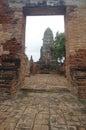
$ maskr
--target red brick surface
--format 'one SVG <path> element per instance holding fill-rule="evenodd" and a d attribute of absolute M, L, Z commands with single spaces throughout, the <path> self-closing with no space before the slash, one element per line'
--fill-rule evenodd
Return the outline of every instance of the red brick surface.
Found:
<path fill-rule="evenodd" d="M 17 80 L 22 84 L 25 74 L 26 70 L 27 58 L 26 58 L 24 53 L 25 49 L 25 40 L 24 42 L 25 36 L 24 38 L 25 30 L 25 17 L 23 13 L 23 7 L 27 5 L 28 5 L 29 2 L 34 2 L 31 0 L 32 1 L 25 0 L 27 1 L 19 0 L 0 0 L 0 45 L 3 45 L 3 49 L 10 52 L 10 54 L 9 55 L 3 54 L 0 58 L 0 64 L 1 62 L 0 71 L 0 91 L 4 90 L 8 91 L 13 90 L 14 92 L 14 88 L 8 86 L 9 89 L 7 90 L 5 84 L 5 87 L 1 87 L 3 78 L 7 72 L 6 67 L 10 70 L 8 76 L 9 78 L 11 70 L 14 75 L 12 80 L 11 81 L 14 87 L 15 85 L 16 79 L 14 82 L 15 77 L 17 77 Z M 66 60 L 67 58 L 66 68 L 67 72 L 66 73 L 68 81 L 68 85 L 70 88 L 71 92 L 76 94 L 77 96 L 81 98 L 85 98 L 86 96 L 86 49 L 86 2 L 83 0 L 84 1 L 74 0 L 73 2 L 70 0 L 63 0 L 63 5 L 60 4 L 62 3 L 57 1 L 57 3 L 54 1 L 51 3 L 56 6 L 59 5 L 59 7 L 66 7 L 66 12 L 64 12 L 65 16 L 65 24 L 66 44 L 66 53 L 67 55 Z M 35 0 L 35 6 L 39 6 L 37 4 L 37 2 L 40 2 L 40 0 Z M 12 66 L 14 64 L 15 71 L 16 73 L 15 74 L 13 69 L 12 71 Z M 46 0 L 46 7 L 47 5 L 48 0 Z M 53 14 L 53 11 L 51 11 L 51 14 Z M 12 64 L 11 62 L 12 60 Z"/>
<path fill-rule="evenodd" d="M 85 63 L 86 59 L 86 49 L 81 49 L 77 50 L 74 54 L 75 55 L 70 56 L 70 66 L 71 78 L 71 82 L 73 85 L 73 89 L 74 87 L 78 89 L 78 94 L 77 92 L 78 96 L 78 97 L 83 98 L 85 98 L 86 96 L 86 61 Z"/>

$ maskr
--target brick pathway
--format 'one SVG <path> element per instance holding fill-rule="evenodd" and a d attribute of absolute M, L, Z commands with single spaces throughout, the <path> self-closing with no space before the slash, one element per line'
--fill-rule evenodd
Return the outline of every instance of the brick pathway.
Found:
<path fill-rule="evenodd" d="M 62 89 L 65 88 L 63 89 L 67 88 L 67 83 L 66 78 L 63 77 L 65 76 L 60 76 L 56 74 L 39 74 L 35 75 L 31 75 L 29 79 L 28 78 L 27 76 L 24 82 L 24 86 L 22 86 L 22 89 L 28 89 L 32 91 L 33 90 L 37 91 L 38 90 L 42 90 L 40 91 L 46 90 L 47 91 L 51 91 L 55 90 L 55 91 L 62 88 Z"/>
<path fill-rule="evenodd" d="M 34 75 L 36 76 L 26 77 L 26 78 L 24 86 L 22 86 L 22 90 L 16 94 L 17 95 L 8 100 L 2 101 L 0 101 L 0 130 L 86 130 L 86 110 L 85 101 L 81 102 L 74 96 L 69 93 L 71 92 L 68 92 L 65 86 L 66 85 L 66 81 L 63 76 L 62 79 L 62 81 L 60 76 L 52 75 Z M 33 87 L 34 85 L 34 89 Z M 55 90 L 56 88 L 56 92 Z"/>

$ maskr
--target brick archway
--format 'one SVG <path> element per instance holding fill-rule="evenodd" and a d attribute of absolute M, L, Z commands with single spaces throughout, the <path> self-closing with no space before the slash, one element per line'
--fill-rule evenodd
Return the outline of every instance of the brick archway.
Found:
<path fill-rule="evenodd" d="M 27 1 L 19 0 L 20 1 L 14 0 L 1 0 L 0 3 L 0 44 L 2 49 L 2 45 L 3 47 L 3 51 L 9 51 L 9 54 L 2 54 L 1 50 L 0 48 L 0 73 L 1 71 L 0 80 L 0 91 L 3 92 L 7 91 L 11 92 L 16 91 L 15 87 L 17 83 L 17 78 L 21 85 L 25 74 L 25 72 L 26 58 L 24 54 L 25 48 L 25 43 L 24 39 L 25 31 L 25 20 L 27 15 L 61 15 L 61 14 L 65 16 L 65 22 L 66 42 L 66 46 L 67 54 L 66 52 L 67 64 L 66 62 L 67 66 L 66 68 L 67 72 L 68 86 L 72 93 L 76 94 L 78 97 L 82 98 L 86 97 L 86 61 L 85 63 L 86 57 L 86 35 L 85 37 L 86 31 L 86 1 L 84 0 L 80 1 L 78 0 L 74 0 L 74 3 L 70 0 L 58 0 L 54 1 L 50 0 L 42 1 L 44 0 L 34 0 L 25 0 Z M 8 81 L 5 80 L 7 75 L 8 78 L 9 76 Z M 6 87 L 6 83 L 9 81 L 10 81 L 7 86 Z M 11 79 L 10 79 L 11 76 L 13 78 Z"/>

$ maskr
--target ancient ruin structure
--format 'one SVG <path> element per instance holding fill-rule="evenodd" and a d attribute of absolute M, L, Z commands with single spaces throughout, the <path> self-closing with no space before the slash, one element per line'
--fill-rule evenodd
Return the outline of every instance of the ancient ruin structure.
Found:
<path fill-rule="evenodd" d="M 53 44 L 53 39 L 54 41 L 53 36 L 53 32 L 52 31 L 49 27 L 45 30 L 43 38 L 43 45 L 40 50 L 40 60 L 39 58 L 40 68 L 41 66 L 43 71 L 43 69 L 47 69 L 46 68 L 48 65 L 48 69 L 53 68 L 53 67 L 56 63 L 56 61 L 54 57 Z M 43 67 L 44 65 L 44 68 Z M 55 70 L 55 67 L 54 68 Z"/>
<path fill-rule="evenodd" d="M 16 90 L 15 86 L 20 83 L 21 85 L 24 78 L 25 72 L 25 68 L 27 60 L 24 54 L 25 48 L 25 28 L 26 16 L 47 15 L 64 15 L 65 19 L 65 23 L 66 43 L 66 61 L 67 59 L 66 66 L 66 70 L 68 82 L 68 87 L 73 94 L 77 95 L 77 97 L 81 98 L 85 98 L 86 96 L 86 0 L 35 0 L 0 0 L 0 96 L 2 92 L 4 95 L 12 93 Z M 33 23 L 34 25 L 34 20 Z"/>
<path fill-rule="evenodd" d="M 47 28 L 44 33 L 43 42 L 43 46 L 41 48 L 41 53 L 40 51 L 41 54 L 40 61 L 46 63 L 44 64 L 49 64 L 52 59 L 53 59 L 52 50 L 53 38 L 53 34 L 51 29 L 49 28 Z"/>

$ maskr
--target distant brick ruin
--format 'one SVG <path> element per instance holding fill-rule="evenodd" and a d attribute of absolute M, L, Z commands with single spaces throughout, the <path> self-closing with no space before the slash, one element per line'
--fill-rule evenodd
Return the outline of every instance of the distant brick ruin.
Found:
<path fill-rule="evenodd" d="M 57 66 L 55 57 L 54 56 L 53 43 L 54 45 L 54 39 L 52 30 L 48 27 L 45 31 L 44 34 L 42 41 L 43 39 L 43 45 L 41 46 L 40 53 L 40 58 L 38 63 L 39 63 L 40 68 L 41 72 L 44 72 L 45 74 L 45 70 L 47 73 L 47 71 L 52 70 L 56 70 L 56 66 Z"/>
<path fill-rule="evenodd" d="M 0 0 L 0 96 L 4 96 L 9 95 L 13 93 L 17 90 L 17 87 L 22 85 L 26 71 L 27 59 L 24 52 L 25 52 L 25 32 L 26 16 L 48 15 L 64 15 L 65 19 L 65 24 L 66 44 L 66 61 L 67 59 L 66 66 L 66 71 L 68 82 L 68 88 L 70 89 L 71 93 L 75 94 L 78 98 L 86 98 L 86 0 L 34 0 Z M 33 23 L 34 25 L 34 20 Z"/>
<path fill-rule="evenodd" d="M 54 58 L 52 51 L 53 47 L 52 44 L 53 46 L 53 41 L 54 41 L 53 37 L 53 33 L 51 29 L 49 28 L 47 28 L 44 33 L 43 42 L 43 47 L 42 45 L 41 50 L 40 54 L 41 52 L 40 57 L 40 62 L 44 62 L 45 64 L 49 64 Z"/>

